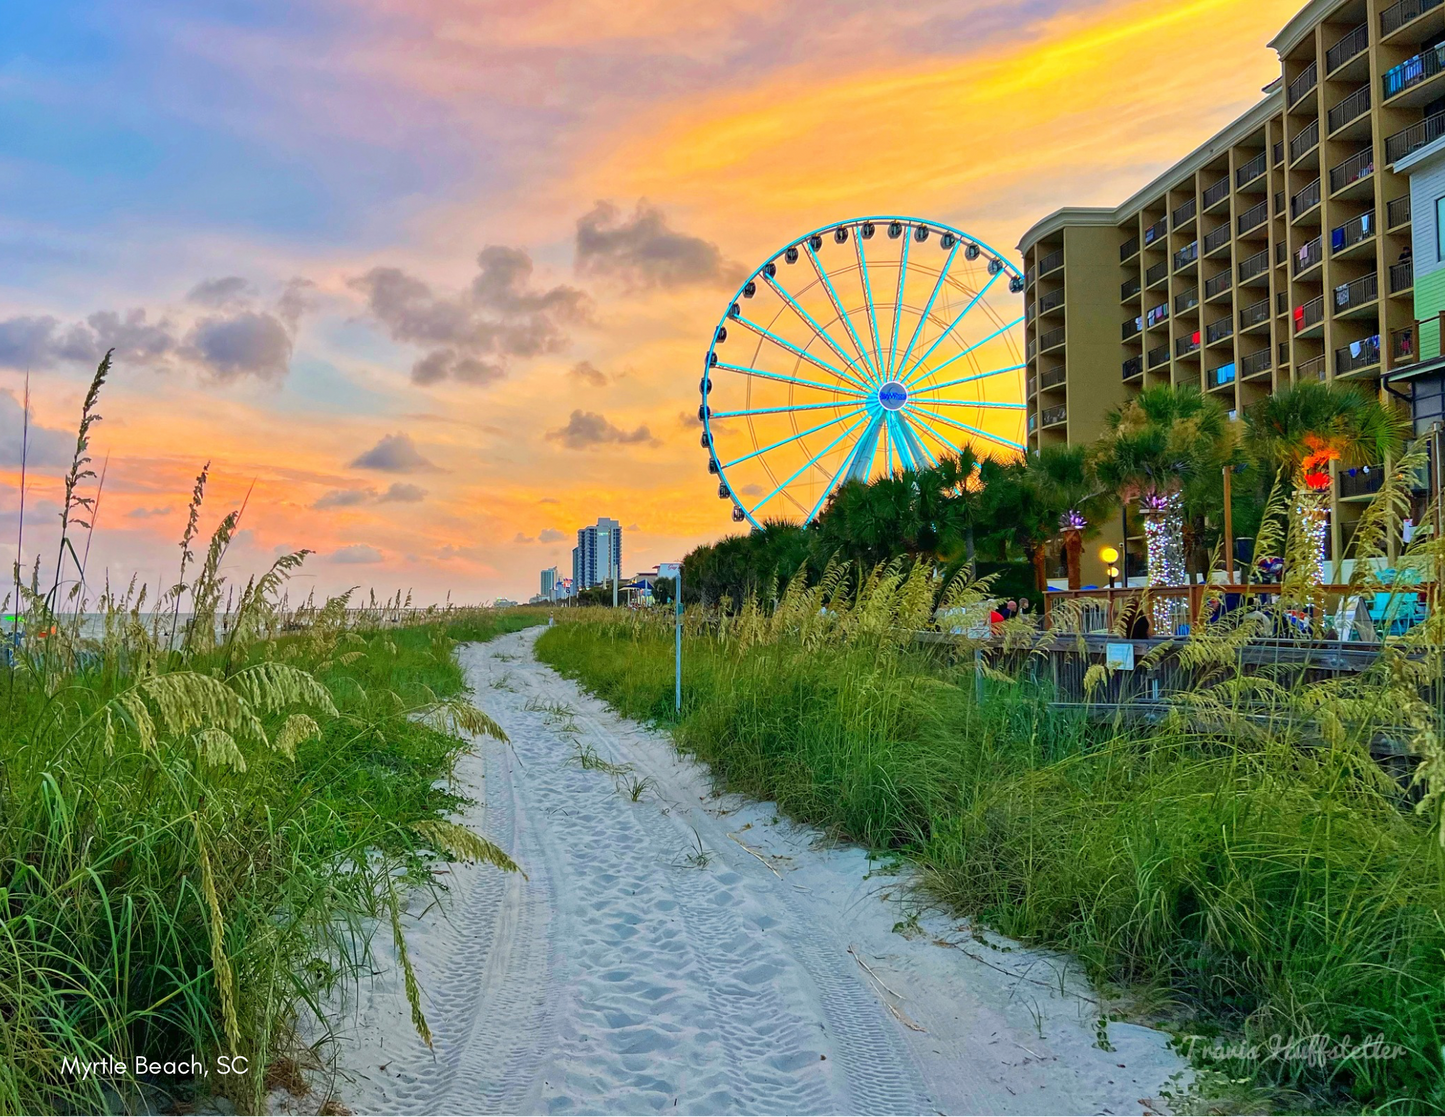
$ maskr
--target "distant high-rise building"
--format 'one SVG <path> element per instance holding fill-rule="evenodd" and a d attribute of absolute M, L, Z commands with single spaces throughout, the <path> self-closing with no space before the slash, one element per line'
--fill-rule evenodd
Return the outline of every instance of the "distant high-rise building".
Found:
<path fill-rule="evenodd" d="M 540 571 L 540 592 L 542 597 L 549 601 L 555 600 L 559 595 L 560 587 L 557 567 L 555 566 Z"/>
<path fill-rule="evenodd" d="M 618 520 L 602 517 L 595 525 L 578 529 L 578 544 L 573 550 L 573 588 L 577 590 L 607 583 L 621 571 L 622 529 Z"/>

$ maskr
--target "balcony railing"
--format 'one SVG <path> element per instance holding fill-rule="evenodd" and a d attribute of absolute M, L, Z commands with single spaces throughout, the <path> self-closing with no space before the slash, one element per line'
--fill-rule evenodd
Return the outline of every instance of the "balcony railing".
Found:
<path fill-rule="evenodd" d="M 1159 325 L 1167 320 L 1169 308 L 1167 302 L 1158 305 L 1149 309 L 1145 315 L 1146 327 L 1151 329 Z"/>
<path fill-rule="evenodd" d="M 1375 365 L 1380 363 L 1380 336 L 1376 334 L 1335 350 L 1335 372 L 1337 376 Z"/>
<path fill-rule="evenodd" d="M 1039 416 L 1040 426 L 1045 428 L 1065 422 L 1067 418 L 1067 408 L 1065 404 L 1041 410 Z"/>
<path fill-rule="evenodd" d="M 1121 302 L 1139 294 L 1142 286 L 1140 280 L 1136 277 L 1123 282 L 1120 289 L 1121 295 Z"/>
<path fill-rule="evenodd" d="M 1381 12 L 1381 35 L 1388 35 L 1415 19 L 1425 12 L 1439 6 L 1444 0 L 1402 0 Z"/>
<path fill-rule="evenodd" d="M 1373 212 L 1367 212 L 1331 230 L 1331 252 L 1337 253 L 1373 237 L 1376 231 Z"/>
<path fill-rule="evenodd" d="M 1312 120 L 1297 134 L 1290 141 L 1290 157 L 1292 163 L 1300 159 L 1303 155 L 1317 146 L 1319 138 L 1319 122 L 1317 118 Z"/>
<path fill-rule="evenodd" d="M 1408 194 L 1391 200 L 1387 203 L 1387 228 L 1392 229 L 1411 222 L 1412 218 L 1410 197 Z"/>
<path fill-rule="evenodd" d="M 1385 72 L 1382 78 L 1385 100 L 1404 91 L 1422 83 L 1439 74 L 1445 67 L 1445 46 L 1437 46 L 1428 49 Z"/>
<path fill-rule="evenodd" d="M 1141 333 L 1143 326 L 1143 319 L 1141 315 L 1130 320 L 1127 320 L 1122 323 L 1121 334 L 1123 340 L 1127 340 Z"/>
<path fill-rule="evenodd" d="M 1065 300 L 1065 293 L 1062 289 L 1045 294 L 1040 297 L 1037 304 L 1039 315 L 1045 314 L 1061 306 Z"/>
<path fill-rule="evenodd" d="M 1269 300 L 1267 297 L 1240 309 L 1238 313 L 1238 319 L 1239 329 L 1244 330 L 1267 321 L 1270 316 Z"/>
<path fill-rule="evenodd" d="M 1029 414 L 1027 418 L 1027 432 L 1031 435 L 1037 431 L 1038 427 L 1038 414 Z"/>
<path fill-rule="evenodd" d="M 1143 242 L 1145 246 L 1149 246 L 1167 233 L 1168 223 L 1166 218 L 1161 218 L 1150 226 L 1144 230 Z"/>
<path fill-rule="evenodd" d="M 1285 145 L 1283 141 L 1275 141 L 1272 151 L 1273 163 L 1277 166 L 1283 162 Z"/>
<path fill-rule="evenodd" d="M 1342 36 L 1326 53 L 1326 73 L 1329 74 L 1366 49 L 1369 41 L 1368 24 L 1363 23 Z"/>
<path fill-rule="evenodd" d="M 1386 162 L 1393 163 L 1423 146 L 1445 135 L 1445 112 L 1438 112 L 1388 137 L 1385 144 Z"/>
<path fill-rule="evenodd" d="M 1351 184 L 1374 174 L 1373 150 L 1367 149 L 1355 154 L 1330 169 L 1329 174 L 1330 190 L 1333 195 Z"/>
<path fill-rule="evenodd" d="M 1294 254 L 1294 274 L 1298 275 L 1319 263 L 1322 258 L 1321 238 L 1317 237 L 1299 248 Z"/>
<path fill-rule="evenodd" d="M 1288 256 L 1288 244 L 1283 240 L 1278 240 L 1275 246 L 1275 264 L 1283 264 L 1286 260 Z"/>
<path fill-rule="evenodd" d="M 1378 297 L 1378 276 L 1373 272 L 1356 280 L 1336 286 L 1332 294 L 1335 311 L 1339 311 L 1358 307 L 1376 301 Z"/>
<path fill-rule="evenodd" d="M 1240 363 L 1241 377 L 1247 379 L 1271 369 L 1271 351 L 1267 348 L 1243 357 Z"/>
<path fill-rule="evenodd" d="M 1287 87 L 1287 105 L 1292 106 L 1316 86 L 1318 78 L 1317 63 L 1311 62 Z"/>
<path fill-rule="evenodd" d="M 1258 155 L 1236 169 L 1236 187 L 1243 187 L 1265 173 L 1268 167 L 1266 152 L 1261 151 Z"/>
<path fill-rule="evenodd" d="M 1238 231 L 1241 236 L 1265 223 L 1268 217 L 1268 200 L 1263 200 L 1240 215 L 1237 220 Z"/>
<path fill-rule="evenodd" d="M 1169 265 L 1168 261 L 1160 261 L 1147 269 L 1145 275 L 1145 286 L 1150 287 L 1166 277 L 1169 271 Z"/>
<path fill-rule="evenodd" d="M 1152 370 L 1168 362 L 1169 354 L 1169 348 L 1167 342 L 1166 344 L 1153 348 L 1147 352 L 1147 367 Z"/>
<path fill-rule="evenodd" d="M 1199 258 L 1199 242 L 1196 240 L 1191 242 L 1183 248 L 1175 252 L 1173 259 L 1175 269 L 1181 269 Z"/>
<path fill-rule="evenodd" d="M 1059 249 L 1040 259 L 1038 266 L 1038 275 L 1042 277 L 1061 267 L 1064 262 L 1064 251 Z"/>
<path fill-rule="evenodd" d="M 1231 288 L 1232 271 L 1226 270 L 1206 280 L 1205 287 L 1205 296 L 1207 300 Z"/>
<path fill-rule="evenodd" d="M 1142 374 L 1144 366 L 1142 357 L 1138 356 L 1134 356 L 1126 360 L 1122 363 L 1122 378 L 1127 381 Z"/>
<path fill-rule="evenodd" d="M 1268 249 L 1263 249 L 1242 261 L 1238 266 L 1239 281 L 1243 283 L 1265 272 L 1269 266 Z"/>
<path fill-rule="evenodd" d="M 1206 328 L 1206 341 L 1211 344 L 1233 335 L 1234 329 L 1232 316 L 1210 324 Z"/>
<path fill-rule="evenodd" d="M 1196 331 L 1190 335 L 1177 338 L 1175 342 L 1175 348 L 1176 356 L 1184 356 L 1199 350 L 1200 346 L 1200 333 Z"/>
<path fill-rule="evenodd" d="M 1324 303 L 1323 296 L 1318 296 L 1296 307 L 1293 315 L 1294 327 L 1296 334 L 1322 322 L 1323 317 Z"/>
<path fill-rule="evenodd" d="M 1208 209 L 1228 195 L 1229 191 L 1229 177 L 1227 173 L 1224 176 L 1204 189 L 1202 197 L 1204 208 Z"/>
<path fill-rule="evenodd" d="M 1413 286 L 1413 260 L 1407 260 L 1390 265 L 1389 272 L 1390 293 L 1395 294 L 1410 290 Z"/>
<path fill-rule="evenodd" d="M 1039 336 L 1038 341 L 1038 352 L 1045 352 L 1063 343 L 1065 339 L 1065 327 L 1058 327 Z"/>
<path fill-rule="evenodd" d="M 1236 366 L 1234 362 L 1230 362 L 1210 370 L 1207 374 L 1207 382 L 1211 389 L 1231 384 L 1236 380 Z"/>
<path fill-rule="evenodd" d="M 1174 301 L 1176 313 L 1181 313 L 1199 305 L 1199 290 L 1197 285 L 1177 294 Z"/>
<path fill-rule="evenodd" d="M 1317 206 L 1321 199 L 1320 179 L 1316 178 L 1291 198 L 1291 218 L 1297 218 Z"/>
<path fill-rule="evenodd" d="M 1039 381 L 1040 389 L 1048 389 L 1064 384 L 1066 377 L 1066 370 L 1063 366 L 1048 370 L 1041 374 Z"/>
<path fill-rule="evenodd" d="M 1126 261 L 1138 253 L 1140 245 L 1138 235 L 1129 238 L 1120 245 L 1120 262 Z"/>
<path fill-rule="evenodd" d="M 1204 253 L 1209 254 L 1228 242 L 1230 238 L 1230 225 L 1226 223 L 1207 233 L 1204 238 Z"/>
<path fill-rule="evenodd" d="M 1415 336 L 1415 327 L 1412 325 L 1390 332 L 1390 352 L 1392 365 L 1399 365 L 1413 362 L 1418 359 L 1418 351 Z"/>
<path fill-rule="evenodd" d="M 1328 111 L 1327 117 L 1329 133 L 1333 133 L 1367 113 L 1370 108 L 1370 86 L 1365 85 L 1344 98 Z"/>
<path fill-rule="evenodd" d="M 1195 199 L 1189 199 L 1173 210 L 1171 220 L 1174 226 L 1178 227 L 1193 219 L 1196 214 L 1196 203 Z"/>

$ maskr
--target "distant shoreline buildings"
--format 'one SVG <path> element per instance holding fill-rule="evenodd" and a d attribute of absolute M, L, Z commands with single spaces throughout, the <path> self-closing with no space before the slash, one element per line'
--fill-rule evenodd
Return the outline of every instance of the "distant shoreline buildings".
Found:
<path fill-rule="evenodd" d="M 609 584 L 613 578 L 620 578 L 622 558 L 622 529 L 619 521 L 601 516 L 595 525 L 580 528 L 577 533 L 577 545 L 572 552 L 572 581 L 574 593 L 593 586 Z"/>

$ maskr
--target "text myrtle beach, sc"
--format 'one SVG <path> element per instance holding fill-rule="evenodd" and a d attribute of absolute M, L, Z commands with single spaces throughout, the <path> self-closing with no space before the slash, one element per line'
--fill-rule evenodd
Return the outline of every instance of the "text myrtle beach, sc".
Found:
<path fill-rule="evenodd" d="M 91 1078 L 109 1078 L 125 1076 L 159 1075 L 170 1077 L 200 1076 L 208 1072 L 203 1060 L 193 1057 L 179 1059 L 157 1060 L 141 1055 L 129 1059 L 120 1059 L 110 1056 L 88 1061 L 65 1057 L 62 1061 L 62 1073 L 83 1080 Z M 224 1075 L 249 1073 L 248 1057 L 240 1055 L 223 1055 L 215 1057 L 215 1072 Z"/>

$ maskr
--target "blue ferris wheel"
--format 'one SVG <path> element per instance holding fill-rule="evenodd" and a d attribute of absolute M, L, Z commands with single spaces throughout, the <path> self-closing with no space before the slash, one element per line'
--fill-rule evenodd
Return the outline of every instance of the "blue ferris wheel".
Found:
<path fill-rule="evenodd" d="M 702 439 L 720 498 L 733 501 L 732 519 L 759 527 L 770 519 L 815 519 L 839 484 L 929 466 L 967 446 L 979 457 L 1013 457 L 1024 451 L 1024 368 L 1021 299 L 1025 278 L 1002 254 L 977 238 L 941 222 L 884 214 L 823 226 L 786 245 L 745 278 L 714 330 L 700 384 Z"/>

